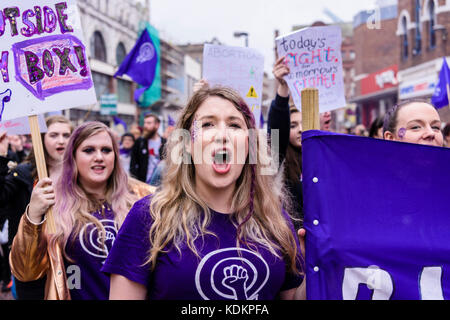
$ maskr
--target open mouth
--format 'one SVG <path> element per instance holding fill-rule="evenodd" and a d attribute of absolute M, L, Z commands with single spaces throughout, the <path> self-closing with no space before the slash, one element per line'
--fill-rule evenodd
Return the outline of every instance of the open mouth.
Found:
<path fill-rule="evenodd" d="M 66 150 L 65 149 L 64 147 L 57 147 L 56 150 L 57 152 L 62 153 Z"/>
<path fill-rule="evenodd" d="M 100 165 L 98 166 L 94 166 L 90 168 L 96 173 L 101 173 L 105 170 L 105 166 L 100 166 Z"/>
<path fill-rule="evenodd" d="M 229 172 L 231 167 L 231 159 L 232 159 L 230 150 L 225 149 L 221 149 L 223 150 L 218 150 L 213 153 L 213 170 L 217 173 L 221 174 L 225 174 Z"/>
<path fill-rule="evenodd" d="M 226 150 L 219 150 L 221 151 L 217 151 L 214 155 L 214 163 L 217 164 L 227 164 L 230 162 L 231 158 L 230 153 Z"/>

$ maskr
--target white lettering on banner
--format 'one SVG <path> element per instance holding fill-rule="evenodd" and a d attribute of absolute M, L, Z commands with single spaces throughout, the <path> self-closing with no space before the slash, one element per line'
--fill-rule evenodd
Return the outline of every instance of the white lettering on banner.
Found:
<path fill-rule="evenodd" d="M 376 266 L 372 266 L 367 268 L 346 268 L 344 274 L 344 279 L 342 291 L 344 300 L 356 300 L 359 284 L 367 284 L 370 290 L 374 290 L 372 300 L 389 300 L 393 292 L 393 283 L 390 274 Z"/>
<path fill-rule="evenodd" d="M 343 286 L 342 287 L 343 300 L 356 300 L 358 293 L 359 284 L 366 284 L 369 289 L 373 290 L 372 300 L 389 300 L 393 294 L 394 282 L 390 274 L 386 271 L 381 269 L 377 266 L 372 266 L 365 268 L 346 268 L 344 272 Z M 442 283 L 442 267 L 424 267 L 420 275 L 419 289 L 422 300 L 443 300 Z"/>
<path fill-rule="evenodd" d="M 384 72 L 375 76 L 376 80 L 376 84 L 377 84 L 379 88 L 384 88 L 385 84 L 389 84 L 396 85 L 398 84 L 398 81 L 395 75 L 395 74 L 394 70 L 388 70 Z"/>
<path fill-rule="evenodd" d="M 419 284 L 420 286 L 420 291 L 422 300 L 444 300 L 443 296 L 442 287 L 442 267 L 425 267 L 422 271 Z"/>

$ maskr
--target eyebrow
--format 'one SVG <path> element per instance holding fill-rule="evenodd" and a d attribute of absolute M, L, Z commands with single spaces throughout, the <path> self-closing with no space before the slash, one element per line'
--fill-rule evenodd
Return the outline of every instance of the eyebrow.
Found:
<path fill-rule="evenodd" d="M 90 145 L 85 145 L 87 146 L 83 146 L 82 149 L 87 148 L 105 148 L 105 147 L 109 148 L 113 148 L 113 146 L 111 145 L 102 145 L 98 146 Z"/>
<path fill-rule="evenodd" d="M 197 119 L 196 120 L 196 121 L 209 120 L 213 120 L 217 119 L 217 117 L 212 115 L 207 115 Z M 245 123 L 245 121 L 240 118 L 236 116 L 231 116 L 226 119 L 228 121 L 236 121 L 234 120 L 241 121 L 243 123 Z"/>
<path fill-rule="evenodd" d="M 408 125 L 415 122 L 424 123 L 425 123 L 427 122 L 421 119 L 416 119 L 414 120 L 409 120 L 411 121 L 407 122 L 407 126 Z M 441 123 L 441 121 L 437 119 L 436 119 L 432 121 L 431 120 L 431 124 L 437 123 Z"/>

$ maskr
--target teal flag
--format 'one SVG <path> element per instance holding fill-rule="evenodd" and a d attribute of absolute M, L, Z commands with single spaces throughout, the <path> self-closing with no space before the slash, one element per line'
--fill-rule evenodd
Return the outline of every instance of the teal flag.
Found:
<path fill-rule="evenodd" d="M 140 30 L 139 34 L 141 34 L 144 29 L 147 29 L 156 51 L 158 59 L 156 67 L 154 79 L 152 84 L 149 89 L 146 90 L 139 100 L 139 106 L 142 108 L 147 108 L 156 102 L 161 99 L 161 72 L 160 74 L 161 67 L 160 60 L 161 54 L 159 34 L 158 30 L 148 23 L 143 21 L 140 25 Z M 138 87 L 141 88 L 141 86 Z"/>

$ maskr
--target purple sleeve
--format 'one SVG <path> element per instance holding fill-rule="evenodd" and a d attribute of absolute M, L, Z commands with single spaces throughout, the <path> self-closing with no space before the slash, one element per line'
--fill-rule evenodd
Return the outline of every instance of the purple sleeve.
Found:
<path fill-rule="evenodd" d="M 304 261 L 300 251 L 300 246 L 298 238 L 298 234 L 294 228 L 292 221 L 287 212 L 282 208 L 282 212 L 287 221 L 290 228 L 294 235 L 295 240 L 297 248 L 297 252 L 296 261 L 297 270 L 302 273 L 302 274 L 298 273 L 295 274 L 290 270 L 289 265 L 286 265 L 286 273 L 285 280 L 282 286 L 280 291 L 284 291 L 299 287 L 303 281 Z"/>
<path fill-rule="evenodd" d="M 150 195 L 135 203 L 126 218 L 121 228 L 118 233 L 117 237 L 101 271 L 110 274 L 118 274 L 123 276 L 130 280 L 141 284 L 147 286 L 150 278 L 150 265 L 145 263 L 148 258 L 150 246 L 149 235 L 151 224 L 151 219 L 149 211 Z"/>

